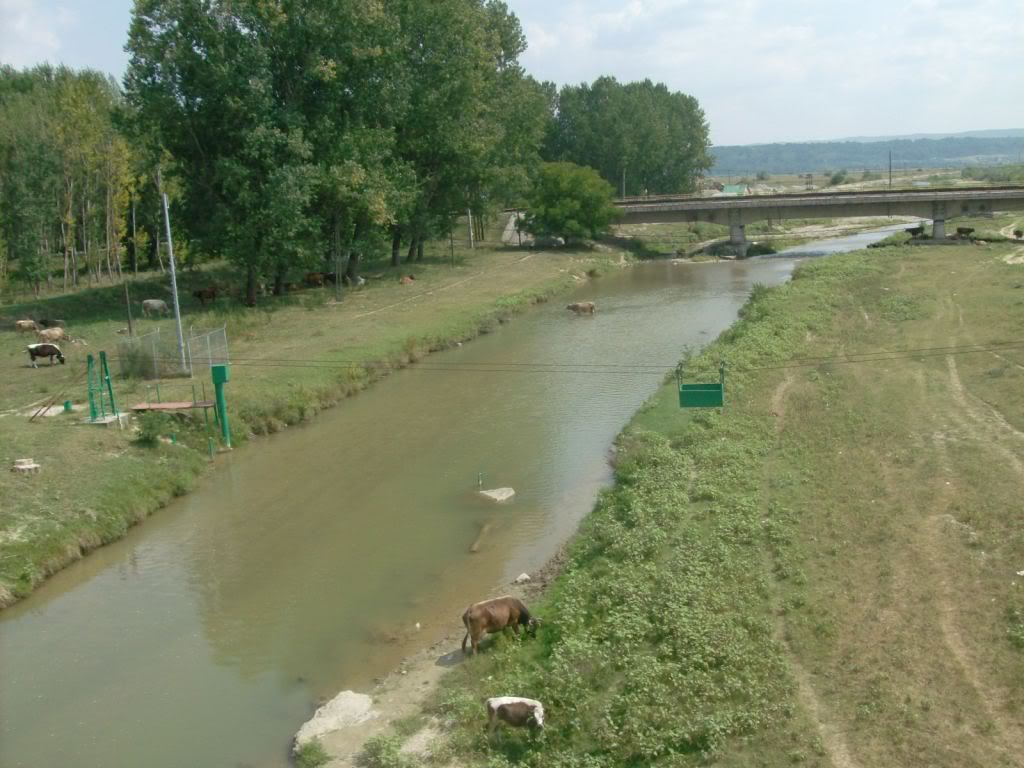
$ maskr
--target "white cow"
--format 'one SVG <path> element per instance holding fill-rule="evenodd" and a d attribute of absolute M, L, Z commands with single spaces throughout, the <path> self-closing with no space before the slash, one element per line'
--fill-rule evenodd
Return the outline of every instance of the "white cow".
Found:
<path fill-rule="evenodd" d="M 498 725 L 502 721 L 513 727 L 525 727 L 543 729 L 544 725 L 544 710 L 541 702 L 531 699 L 513 696 L 487 698 L 486 707 L 488 718 L 488 733 L 493 735 Z"/>
<path fill-rule="evenodd" d="M 148 317 L 153 313 L 165 314 L 169 313 L 169 308 L 165 300 L 157 299 L 146 299 L 141 302 L 143 314 Z"/>

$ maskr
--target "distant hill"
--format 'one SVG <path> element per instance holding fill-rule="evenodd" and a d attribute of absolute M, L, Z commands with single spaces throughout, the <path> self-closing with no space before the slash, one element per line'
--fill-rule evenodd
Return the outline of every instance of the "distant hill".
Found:
<path fill-rule="evenodd" d="M 753 177 L 759 171 L 777 174 L 836 170 L 887 169 L 891 150 L 894 168 L 957 168 L 980 165 L 996 165 L 1021 162 L 1024 157 L 1024 131 L 1016 131 L 1021 136 L 975 136 L 935 138 L 889 138 L 850 140 L 831 142 L 812 142 L 712 147 L 715 162 L 711 175 L 745 175 Z M 997 131 L 993 133 L 1014 133 L 1014 131 Z"/>
<path fill-rule="evenodd" d="M 903 135 L 885 136 L 846 137 L 830 141 L 835 142 L 863 142 L 865 143 L 900 140 L 935 139 L 962 138 L 977 138 L 981 139 L 1000 138 L 1024 138 L 1024 129 L 991 129 L 952 133 L 924 133 Z"/>

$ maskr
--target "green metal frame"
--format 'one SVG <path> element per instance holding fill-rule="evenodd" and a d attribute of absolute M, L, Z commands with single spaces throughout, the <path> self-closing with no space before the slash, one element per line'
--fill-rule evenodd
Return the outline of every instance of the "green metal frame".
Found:
<path fill-rule="evenodd" d="M 686 384 L 682 383 L 683 367 L 682 363 L 678 366 L 676 372 L 680 407 L 684 409 L 699 408 L 724 408 L 725 380 L 725 365 L 723 361 L 719 366 L 720 378 L 719 383 L 704 383 Z"/>
<path fill-rule="evenodd" d="M 100 351 L 98 367 L 92 354 L 87 355 L 87 380 L 90 421 L 94 422 L 109 415 L 120 416 L 116 405 L 108 363 L 105 351 Z"/>

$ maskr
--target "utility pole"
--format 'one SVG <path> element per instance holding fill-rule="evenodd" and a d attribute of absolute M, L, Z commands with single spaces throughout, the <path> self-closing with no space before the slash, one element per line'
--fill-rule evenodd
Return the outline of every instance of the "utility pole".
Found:
<path fill-rule="evenodd" d="M 471 249 L 475 249 L 475 236 L 473 222 L 473 217 L 471 208 L 467 208 L 467 212 L 469 224 L 469 241 Z"/>
<path fill-rule="evenodd" d="M 892 187 L 892 152 L 890 149 L 889 154 L 889 178 L 888 185 L 890 192 Z"/>
<path fill-rule="evenodd" d="M 161 172 L 158 168 L 157 179 L 161 192 L 166 230 L 166 234 L 169 256 L 172 294 L 176 324 L 177 340 L 182 372 L 191 374 L 186 363 L 185 347 L 181 320 L 179 300 L 176 279 L 176 266 L 174 256 L 167 195 L 162 190 L 162 179 Z"/>
<path fill-rule="evenodd" d="M 127 314 L 129 339 L 133 336 L 133 327 L 132 318 L 130 297 L 128 285 L 128 280 L 123 280 Z"/>
<path fill-rule="evenodd" d="M 622 186 L 621 197 L 624 198 L 626 197 L 626 166 L 627 165 L 623 164 L 622 177 Z"/>

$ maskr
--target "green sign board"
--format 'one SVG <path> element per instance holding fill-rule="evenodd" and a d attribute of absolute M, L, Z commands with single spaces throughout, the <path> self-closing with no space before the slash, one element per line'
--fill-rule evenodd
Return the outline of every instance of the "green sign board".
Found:
<path fill-rule="evenodd" d="M 715 383 L 682 384 L 682 367 L 677 369 L 677 380 L 679 391 L 679 402 L 681 408 L 719 408 L 724 407 L 724 392 L 725 368 L 723 363 L 720 367 L 720 381 Z"/>

